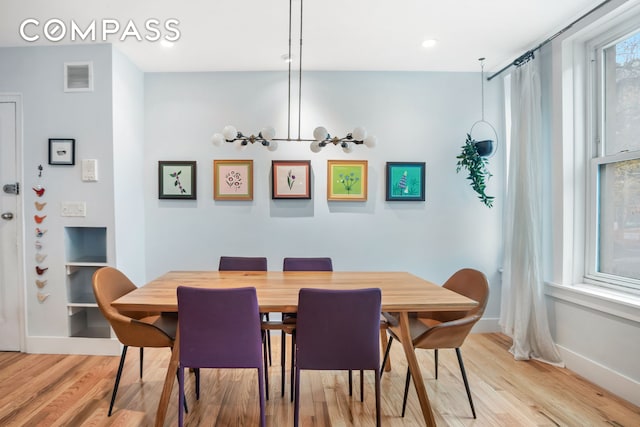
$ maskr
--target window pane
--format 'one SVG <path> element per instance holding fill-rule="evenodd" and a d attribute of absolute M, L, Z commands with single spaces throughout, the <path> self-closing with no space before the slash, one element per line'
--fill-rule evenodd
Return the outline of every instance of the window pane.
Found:
<path fill-rule="evenodd" d="M 605 102 L 604 106 L 605 114 L 605 151 L 607 155 L 618 153 L 625 150 L 640 150 L 640 32 L 604 49 L 604 94 Z"/>
<path fill-rule="evenodd" d="M 640 279 L 640 159 L 635 159 L 600 166 L 599 175 L 599 213 L 598 272 L 605 273 L 635 279 Z"/>

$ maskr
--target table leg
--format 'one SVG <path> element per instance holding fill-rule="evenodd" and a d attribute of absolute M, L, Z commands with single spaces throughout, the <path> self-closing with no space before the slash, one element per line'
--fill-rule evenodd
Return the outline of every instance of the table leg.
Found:
<path fill-rule="evenodd" d="M 410 335 L 408 312 L 400 312 L 400 331 L 401 335 L 400 340 L 403 346 L 408 364 L 411 373 L 425 421 L 428 427 L 435 427 L 436 425 L 431 406 L 428 397 L 421 373 L 420 367 L 418 364 Z"/>
<path fill-rule="evenodd" d="M 160 427 L 164 426 L 164 423 L 173 385 L 175 380 L 179 362 L 179 332 L 176 330 L 176 338 L 175 338 L 171 356 L 167 370 L 161 396 L 158 405 L 155 422 L 155 427 Z"/>

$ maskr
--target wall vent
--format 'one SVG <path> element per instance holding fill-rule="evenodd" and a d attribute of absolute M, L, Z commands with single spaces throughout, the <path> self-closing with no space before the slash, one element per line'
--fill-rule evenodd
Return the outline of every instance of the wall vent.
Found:
<path fill-rule="evenodd" d="M 93 91 L 93 62 L 73 62 L 73 63 L 64 63 L 64 92 L 74 92 Z"/>

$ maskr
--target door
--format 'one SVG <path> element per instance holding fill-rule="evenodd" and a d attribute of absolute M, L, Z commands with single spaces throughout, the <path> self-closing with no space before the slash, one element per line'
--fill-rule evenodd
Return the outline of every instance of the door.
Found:
<path fill-rule="evenodd" d="M 19 243 L 18 208 L 19 196 L 11 186 L 17 184 L 17 102 L 6 102 L 6 98 L 0 97 L 0 242 L 0 351 L 20 351 L 21 331 L 20 313 L 21 313 L 18 257 Z"/>

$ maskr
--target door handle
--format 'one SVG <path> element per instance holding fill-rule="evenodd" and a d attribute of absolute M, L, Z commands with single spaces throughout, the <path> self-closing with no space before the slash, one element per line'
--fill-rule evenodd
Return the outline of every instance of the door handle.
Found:
<path fill-rule="evenodd" d="M 9 212 L 5 212 L 0 215 L 1 218 L 5 220 L 12 220 L 14 216 L 13 213 Z"/>

